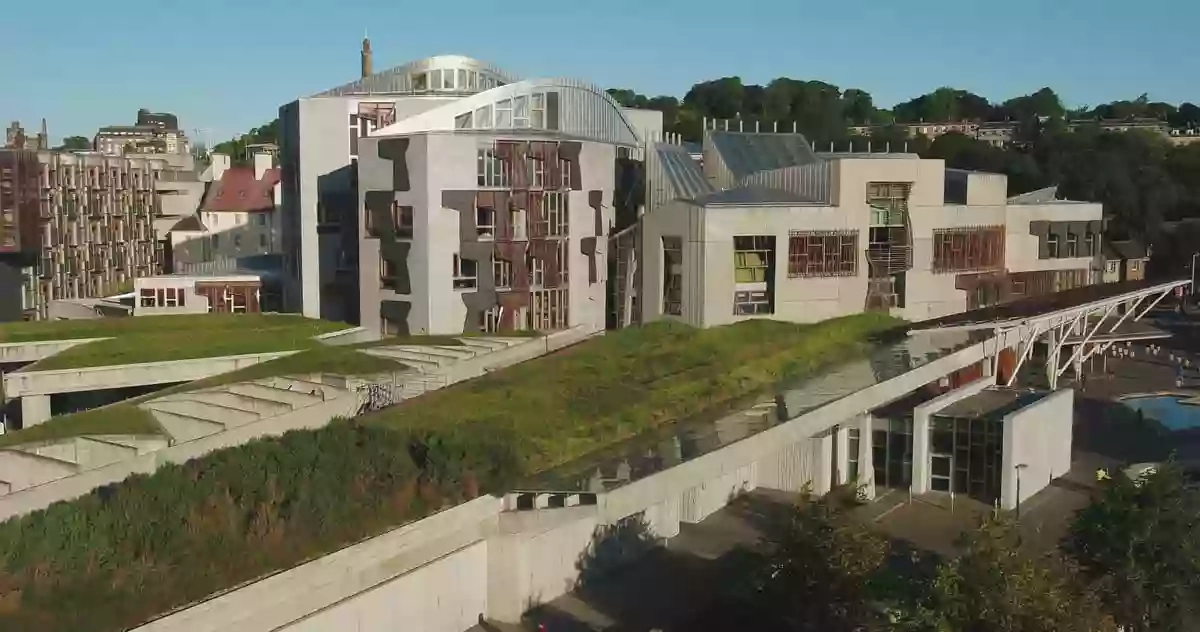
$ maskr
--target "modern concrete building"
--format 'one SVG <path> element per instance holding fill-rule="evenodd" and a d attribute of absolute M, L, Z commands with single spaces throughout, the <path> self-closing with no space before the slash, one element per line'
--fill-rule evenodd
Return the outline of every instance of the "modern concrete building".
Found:
<path fill-rule="evenodd" d="M 583 255 L 578 249 L 583 239 L 607 230 L 606 208 L 612 207 L 614 162 L 620 147 L 634 152 L 645 135 L 661 135 L 661 113 L 623 110 L 598 88 L 573 80 L 520 81 L 515 75 L 481 61 L 457 55 L 436 56 L 374 73 L 369 44 L 364 42 L 362 78 L 281 107 L 280 163 L 282 174 L 282 241 L 288 276 L 286 296 L 288 308 L 311 316 L 368 323 L 383 329 L 381 306 L 384 299 L 397 305 L 387 318 L 390 329 L 460 331 L 477 321 L 457 295 L 466 292 L 479 294 L 471 310 L 490 310 L 492 291 L 481 288 L 492 276 L 492 260 L 477 246 L 462 253 L 460 243 L 487 237 L 466 235 L 475 229 L 475 194 L 487 195 L 496 213 L 494 228 L 507 230 L 541 213 L 541 209 L 521 208 L 527 214 L 515 224 L 505 215 L 514 196 L 528 204 L 527 190 L 537 193 L 538 203 L 566 205 L 549 212 L 562 219 L 563 226 L 521 226 L 530 230 L 553 230 L 577 248 L 568 256 L 546 252 L 538 261 L 561 260 L 574 267 L 567 282 L 603 285 L 603 258 L 592 271 L 587 261 L 604 255 Z M 590 295 L 585 289 L 561 304 L 562 315 L 546 316 L 555 325 L 584 319 Z M 376 201 L 391 195 L 397 210 L 384 212 L 369 226 L 360 194 L 370 192 Z M 406 231 L 416 228 L 411 237 L 386 237 L 384 270 L 377 254 L 385 221 Z M 509 252 L 515 270 L 502 280 L 520 286 L 527 284 L 524 256 Z M 544 171 L 514 176 L 513 161 L 526 168 L 534 150 Z M 395 279 L 402 266 L 413 287 L 384 287 L 381 278 Z M 541 281 L 558 285 L 559 270 L 545 270 Z M 508 313 L 502 319 L 516 327 L 517 315 Z M 366 140 L 384 133 L 391 141 Z"/>
<path fill-rule="evenodd" d="M 677 146 L 658 143 L 648 157 L 647 211 L 631 231 L 636 237 L 620 249 L 616 287 L 624 323 L 672 317 L 696 326 L 713 326 L 758 317 L 808 322 L 879 308 L 914 322 L 1100 281 L 1099 261 L 1103 222 L 1101 205 L 1056 200 L 1054 188 L 1008 198 L 1006 176 L 947 169 L 942 160 L 926 160 L 910 154 L 816 154 L 802 135 L 707 131 L 701 167 Z"/>
<path fill-rule="evenodd" d="M 278 310 L 278 292 L 271 294 L 269 286 L 264 294 L 264 277 L 258 274 L 245 273 L 222 275 L 198 275 L 176 274 L 137 278 L 134 283 L 134 293 L 133 316 L 140 316 L 209 313 L 255 313 Z"/>

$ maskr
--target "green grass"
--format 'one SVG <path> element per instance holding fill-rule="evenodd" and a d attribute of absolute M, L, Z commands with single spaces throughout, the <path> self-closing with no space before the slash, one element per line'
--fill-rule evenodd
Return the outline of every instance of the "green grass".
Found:
<path fill-rule="evenodd" d="M 123 402 L 81 412 L 56 417 L 43 423 L 21 430 L 0 435 L 0 448 L 10 447 L 16 445 L 58 440 L 86 435 L 162 435 L 163 430 L 150 413 L 135 406 Z"/>
<path fill-rule="evenodd" d="M 305 318 L 297 315 L 225 314 L 177 316 L 132 317 L 91 321 L 58 321 L 34 323 L 16 323 L 0 328 L 0 339 L 12 342 L 97 337 L 109 338 L 71 348 L 21 369 L 26 372 L 178 360 L 314 348 L 321 345 L 313 336 L 349 327 L 344 324 Z"/>
<path fill-rule="evenodd" d="M 746 398 L 767 391 L 784 379 L 810 375 L 821 368 L 863 355 L 870 347 L 869 337 L 898 325 L 899 321 L 882 314 L 861 314 L 808 326 L 760 320 L 701 330 L 674 323 L 658 323 L 613 334 L 458 385 L 429 394 L 407 404 L 359 418 L 360 422 L 407 431 L 460 429 L 464 431 L 505 438 L 513 444 L 524 474 L 541 472 L 666 424 L 735 407 Z"/>

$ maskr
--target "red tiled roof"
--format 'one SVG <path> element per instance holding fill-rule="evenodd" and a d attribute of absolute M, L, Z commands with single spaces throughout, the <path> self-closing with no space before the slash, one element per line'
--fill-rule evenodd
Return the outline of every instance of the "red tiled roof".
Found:
<path fill-rule="evenodd" d="M 201 206 L 201 211 L 212 212 L 247 212 L 272 210 L 274 207 L 273 188 L 280 180 L 280 168 L 272 168 L 265 171 L 262 180 L 257 180 L 254 176 L 254 169 L 250 167 L 233 167 L 226 170 L 219 181 L 211 186 Z"/>

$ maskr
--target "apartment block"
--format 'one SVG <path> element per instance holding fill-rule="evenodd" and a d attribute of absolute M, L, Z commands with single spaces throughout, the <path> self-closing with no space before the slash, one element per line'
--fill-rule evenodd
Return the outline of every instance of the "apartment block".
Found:
<path fill-rule="evenodd" d="M 133 278 L 159 273 L 163 256 L 163 243 L 156 239 L 153 222 L 159 212 L 158 179 L 168 166 L 165 161 L 143 158 L 125 158 L 88 154 L 0 150 L 0 178 L 5 194 L 0 222 L 0 252 L 22 264 L 19 287 L 12 271 L 6 273 L 1 291 L 9 295 L 23 295 L 21 318 L 46 318 L 49 303 L 54 300 L 95 297 L 131 285 Z"/>
<path fill-rule="evenodd" d="M 476 246 L 460 247 L 469 235 L 455 226 L 461 214 L 465 225 L 476 225 L 474 194 L 481 192 L 497 214 L 495 230 L 527 230 L 528 215 L 513 224 L 507 214 L 514 203 L 527 213 L 541 214 L 540 206 L 566 198 L 563 209 L 548 212 L 570 216 L 571 234 L 576 251 L 557 258 L 577 267 L 569 275 L 589 275 L 584 255 L 578 251 L 579 240 L 596 232 L 588 195 L 597 190 L 610 213 L 617 148 L 633 153 L 646 135 L 661 135 L 662 114 L 620 108 L 601 89 L 582 82 L 539 80 L 525 82 L 512 73 L 477 59 L 454 55 L 432 57 L 375 72 L 369 43 L 364 42 L 360 79 L 287 104 L 280 108 L 281 238 L 286 271 L 285 302 L 290 311 L 393 330 L 458 332 L 475 326 L 458 295 L 469 290 L 491 296 L 483 287 L 454 289 L 451 279 L 473 277 L 491 287 L 491 257 L 483 257 Z M 533 178 L 551 177 L 551 171 L 522 175 L 525 167 L 512 162 L 535 151 L 552 171 L 560 158 L 574 160 L 578 179 L 551 189 L 533 185 Z M 374 209 L 370 227 L 364 197 L 370 192 L 376 202 L 391 192 L 396 211 Z M 416 223 L 413 237 L 394 237 L 383 221 L 407 231 L 404 222 Z M 412 287 L 380 278 L 395 278 L 403 262 Z M 508 253 L 515 270 L 525 270 L 524 256 Z M 408 307 L 388 307 L 386 321 L 380 307 L 382 301 L 407 303 Z M 541 273 L 557 284 L 563 270 L 547 269 Z M 478 170 L 484 162 L 496 166 L 481 182 Z M 387 254 L 384 271 L 377 256 L 381 247 Z M 525 285 L 529 273 L 522 271 L 516 284 Z M 537 261 L 551 261 L 556 255 L 546 254 Z M 536 193 L 534 203 L 525 191 Z"/>
<path fill-rule="evenodd" d="M 799 134 L 759 134 L 710 131 L 705 136 L 702 168 L 677 145 L 657 144 L 649 156 L 648 210 L 631 232 L 618 260 L 617 294 L 627 322 L 674 318 L 701 327 L 759 317 L 810 323 L 865 310 L 883 310 L 917 321 L 1101 281 L 1102 205 L 1057 200 L 1054 188 L 1008 198 L 1006 176 L 947 169 L 942 160 L 926 160 L 910 154 L 817 154 Z"/>

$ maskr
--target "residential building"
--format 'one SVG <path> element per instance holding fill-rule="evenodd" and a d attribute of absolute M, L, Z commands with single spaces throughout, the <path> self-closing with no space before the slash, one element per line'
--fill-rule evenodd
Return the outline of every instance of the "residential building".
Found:
<path fill-rule="evenodd" d="M 1166 121 L 1153 118 L 1130 118 L 1128 119 L 1080 119 L 1068 121 L 1067 126 L 1071 131 L 1091 126 L 1095 126 L 1104 131 L 1114 132 L 1145 131 L 1168 136 L 1170 132 L 1170 128 Z"/>
<path fill-rule="evenodd" d="M 1200 143 L 1200 129 L 1192 128 L 1184 129 L 1170 129 L 1168 140 L 1175 146 L 1189 145 L 1195 143 Z"/>
<path fill-rule="evenodd" d="M 210 313 L 253 313 L 278 310 L 278 293 L 273 293 L 262 275 L 250 273 L 207 275 L 174 274 L 139 278 L 134 281 L 133 316 Z"/>
<path fill-rule="evenodd" d="M 1008 198 L 1006 176 L 947 169 L 942 160 L 926 160 L 910 154 L 817 154 L 802 135 L 737 133 L 711 130 L 705 134 L 703 168 L 674 145 L 659 143 L 649 155 L 647 209 L 618 257 L 617 303 L 624 312 L 621 323 L 673 318 L 698 326 L 714 326 L 757 317 L 808 322 L 879 308 L 915 322 L 1100 281 L 1102 205 L 1056 200 L 1054 188 Z"/>
<path fill-rule="evenodd" d="M 48 305 L 52 300 L 97 297 L 131 284 L 134 278 L 160 272 L 164 245 L 156 239 L 152 222 L 160 210 L 159 179 L 169 165 L 162 160 L 47 151 L 0 150 L 0 187 L 5 194 L 0 225 L 0 252 L 19 263 L 11 263 L 0 282 L 0 292 L 8 297 L 23 296 L 21 301 L 3 300 L 7 320 L 15 317 L 9 305 L 22 304 L 20 318 L 46 318 Z M 20 275 L 13 272 L 20 264 Z"/>
<path fill-rule="evenodd" d="M 457 213 L 445 204 L 463 205 L 468 190 L 500 194 L 534 188 L 505 171 L 516 157 L 500 154 L 506 151 L 534 151 L 529 141 L 546 141 L 536 146 L 541 155 L 577 160 L 579 180 L 559 184 L 570 188 L 570 213 L 589 213 L 589 191 L 600 191 L 605 204 L 611 204 L 615 149 L 618 144 L 633 152 L 644 135 L 661 136 L 661 113 L 640 113 L 617 106 L 601 90 L 579 82 L 538 81 L 510 89 L 521 81 L 513 74 L 481 61 L 457 55 L 436 56 L 374 73 L 368 41 L 363 43 L 362 78 L 285 105 L 280 110 L 280 142 L 282 242 L 288 281 L 284 292 L 288 309 L 311 316 L 380 326 L 380 263 L 375 254 L 359 254 L 360 244 L 377 248 L 380 236 L 365 236 L 366 220 L 359 191 L 397 191 L 396 206 L 412 207 L 411 221 L 418 223 L 412 242 L 399 247 L 411 249 L 411 256 L 388 255 L 392 266 L 405 259 L 414 275 L 410 291 L 435 293 L 423 298 L 392 288 L 409 303 L 411 318 L 392 311 L 388 326 L 421 330 L 461 331 L 465 317 L 448 318 L 464 309 L 461 301 L 452 307 L 441 294 L 441 277 L 452 277 L 455 246 L 446 240 Z M 488 276 L 490 262 L 462 252 L 459 272 Z M 481 159 L 501 170 L 481 184 L 476 171 L 484 148 L 490 151 Z M 382 157 L 375 152 L 407 147 L 407 155 Z M 384 131 L 394 140 L 381 144 L 364 140 Z M 583 230 L 586 223 L 594 237 L 592 221 L 581 217 L 569 231 Z M 370 160 L 371 175 L 360 183 L 364 160 Z M 587 275 L 582 256 L 576 252 L 578 274 Z M 437 230 L 421 234 L 429 221 Z M 410 215 L 396 216 L 394 222 L 409 221 Z M 435 243 L 445 254 L 429 250 Z M 576 241 L 585 233 L 571 232 Z M 445 199 L 444 192 L 461 192 Z"/>
<path fill-rule="evenodd" d="M 214 153 L 211 174 L 214 179 L 196 213 L 179 219 L 170 229 L 171 269 L 177 272 L 187 265 L 224 260 L 232 261 L 277 252 L 280 244 L 279 218 L 276 205 L 279 198 L 280 174 L 269 154 L 254 154 L 252 165 L 231 167 L 229 156 Z"/>
<path fill-rule="evenodd" d="M 1003 122 L 983 122 L 978 125 L 975 134 L 975 138 L 988 143 L 996 147 L 1003 148 L 1010 146 L 1014 139 L 1019 124 L 1015 122 L 1007 121 Z"/>
<path fill-rule="evenodd" d="M 152 113 L 144 109 L 140 109 L 134 125 L 118 125 L 101 127 L 94 137 L 93 144 L 95 150 L 106 155 L 119 156 L 129 153 L 138 154 L 190 154 L 190 141 L 184 132 L 179 129 L 177 116 L 167 113 Z"/>
<path fill-rule="evenodd" d="M 1104 268 L 1103 279 L 1105 283 L 1138 280 L 1144 279 L 1146 270 L 1150 257 L 1149 252 L 1145 245 L 1135 240 L 1128 240 L 1112 241 L 1106 240 L 1104 246 Z"/>
<path fill-rule="evenodd" d="M 6 130 L 5 142 L 4 149 L 21 149 L 42 150 L 49 149 L 49 139 L 46 119 L 41 119 L 41 127 L 39 133 L 33 137 L 28 136 L 25 132 L 19 121 L 13 121 Z"/>

